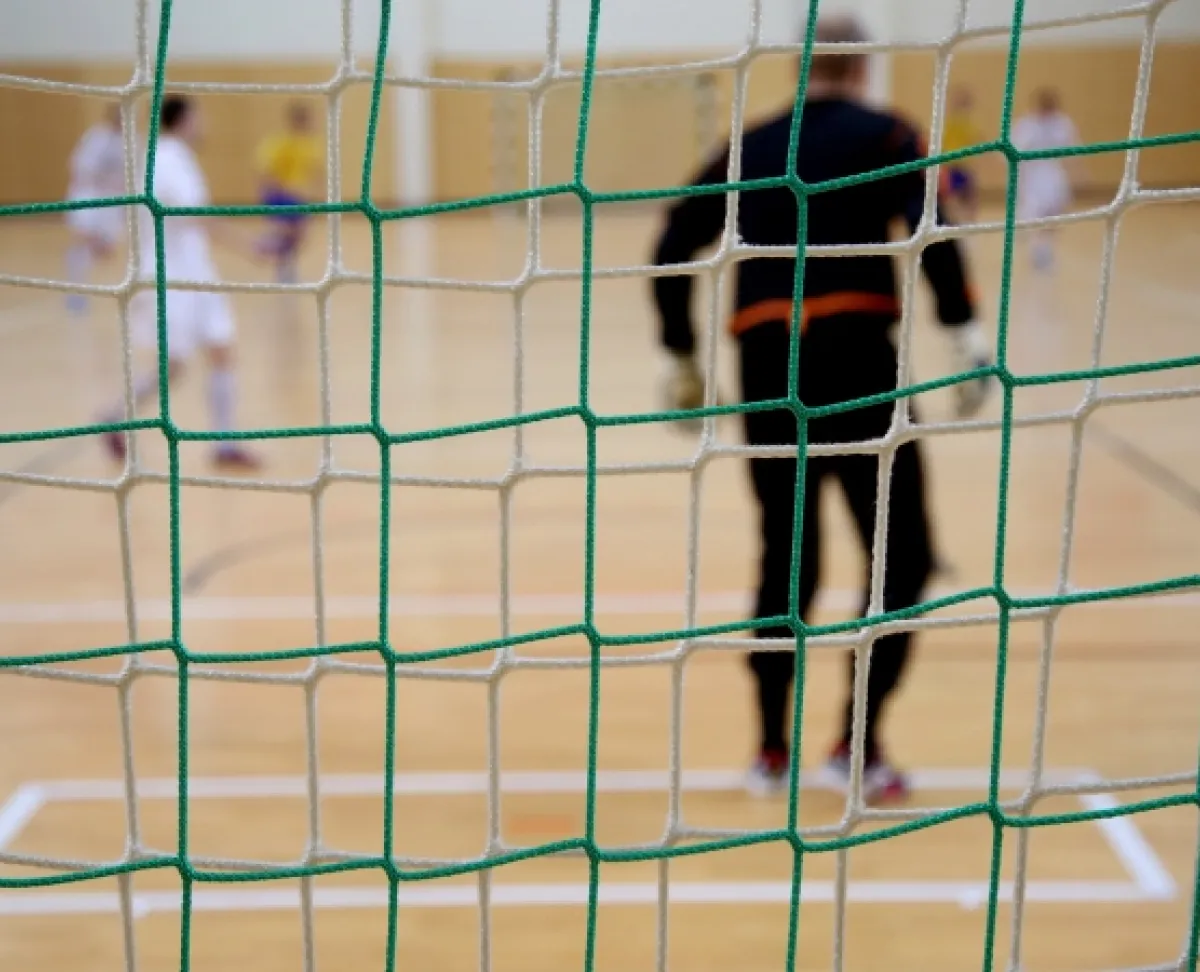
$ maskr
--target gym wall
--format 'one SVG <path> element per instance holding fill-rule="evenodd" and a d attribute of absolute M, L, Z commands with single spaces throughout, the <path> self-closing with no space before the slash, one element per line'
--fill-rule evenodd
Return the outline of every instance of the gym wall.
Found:
<path fill-rule="evenodd" d="M 168 80 L 281 84 L 324 83 L 334 75 L 340 34 L 339 3 L 328 0 L 174 0 L 168 57 Z M 585 174 L 596 189 L 628 189 L 678 184 L 689 176 L 715 141 L 728 132 L 733 72 L 711 77 L 597 84 Z M 430 144 L 399 146 L 392 90 L 385 93 L 371 193 L 381 205 L 398 198 L 401 151 L 429 152 L 433 195 L 444 200 L 525 186 L 527 169 L 528 97 L 521 93 L 438 89 L 429 94 Z M 1018 111 L 1025 108 L 1033 88 L 1053 83 L 1087 142 L 1117 140 L 1128 134 L 1144 22 L 1132 19 L 1030 33 L 1023 38 L 1016 96 Z M 135 0 L 60 0 L 19 5 L 0 40 L 0 74 L 82 84 L 121 85 L 131 78 L 136 33 Z M 420 27 L 429 71 L 442 78 L 485 79 L 532 77 L 542 65 L 548 0 L 426 0 Z M 603 67 L 676 62 L 731 54 L 746 32 L 747 0 L 603 0 L 598 61 Z M 101 98 L 0 84 L 0 202 L 60 200 L 65 193 L 68 155 L 82 131 L 103 109 Z M 202 94 L 207 136 L 201 155 L 217 202 L 238 203 L 256 199 L 253 152 L 259 139 L 279 124 L 287 96 Z M 1145 131 L 1147 135 L 1200 130 L 1200 2 L 1174 0 L 1160 20 Z M 959 45 L 952 61 L 951 82 L 974 91 L 977 123 L 988 138 L 998 131 L 1007 48 L 1002 38 Z M 906 41 L 943 37 L 953 26 L 956 0 L 926 0 L 903 8 L 890 0 L 854 0 L 839 7 L 856 7 L 877 36 Z M 542 127 L 542 181 L 569 179 L 574 156 L 579 86 L 565 83 L 546 94 Z M 896 52 L 877 65 L 892 105 L 927 127 L 932 109 L 934 58 L 930 52 Z M 361 189 L 370 86 L 356 83 L 341 96 L 340 141 L 341 196 L 356 199 Z M 789 109 L 795 86 L 795 56 L 763 55 L 749 71 L 748 122 Z M 1139 179 L 1146 186 L 1200 185 L 1200 143 L 1143 151 Z M 371 70 L 378 27 L 378 3 L 352 0 L 350 42 L 360 70 Z M 563 65 L 578 67 L 587 24 L 585 0 L 561 0 L 559 31 Z M 762 40 L 772 43 L 796 39 L 799 0 L 763 0 Z M 1087 159 L 1085 180 L 1095 191 L 1111 192 L 1124 166 L 1122 152 Z M 1041 0 L 1029 6 L 1029 18 L 1067 17 L 1099 6 L 1101 0 Z M 1011 15 L 1011 0 L 974 0 L 971 23 L 1005 23 Z M 1005 177 L 1005 161 L 997 156 L 977 165 L 984 189 L 1000 191 Z M 408 0 L 394 4 L 391 56 L 396 57 L 396 37 L 411 29 Z M 152 9 L 148 37 L 156 37 L 157 11 Z M 142 99 L 139 126 L 144 132 L 146 99 Z"/>

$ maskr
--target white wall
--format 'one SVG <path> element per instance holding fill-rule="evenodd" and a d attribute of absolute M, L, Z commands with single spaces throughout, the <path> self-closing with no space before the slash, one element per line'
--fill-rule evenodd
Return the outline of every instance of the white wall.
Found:
<path fill-rule="evenodd" d="M 623 52 L 671 49 L 737 48 L 746 40 L 750 21 L 750 0 L 601 0 L 598 45 L 602 52 Z M 547 29 L 547 0 L 504 0 L 490 4 L 483 0 L 446 0 L 436 5 L 438 49 L 460 57 L 506 51 L 536 54 L 545 48 Z M 787 41 L 794 36 L 799 20 L 796 0 L 762 0 L 763 38 L 770 41 Z M 581 52 L 586 41 L 589 13 L 588 0 L 560 0 L 560 43 L 565 51 Z"/>
<path fill-rule="evenodd" d="M 219 57 L 335 57 L 340 47 L 340 0 L 173 0 L 169 55 L 176 58 Z M 136 48 L 136 13 L 140 0 L 0 0 L 0 58 L 117 59 L 132 58 Z M 378 0 L 353 0 L 355 47 L 366 54 L 373 50 L 379 23 Z M 146 7 L 151 49 L 157 44 L 159 0 L 147 0 Z"/>
<path fill-rule="evenodd" d="M 339 46 L 340 0 L 174 0 L 170 49 L 172 57 L 314 57 L 335 55 Z M 0 58 L 129 58 L 134 52 L 136 0 L 0 0 Z M 599 42 L 603 52 L 643 52 L 659 49 L 736 48 L 745 41 L 751 0 L 602 0 Z M 458 57 L 538 56 L 545 47 L 547 0 L 419 0 L 424 3 L 432 53 Z M 960 0 L 825 0 L 821 8 L 856 6 L 880 36 L 901 40 L 930 39 L 944 35 L 952 27 Z M 806 4 L 803 0 L 762 0 L 764 40 L 783 41 L 794 39 Z M 1026 21 L 1122 7 L 1130 0 L 1026 0 Z M 587 33 L 588 0 L 561 0 L 560 35 L 563 52 L 579 53 Z M 1200 37 L 1200 0 L 1172 0 L 1161 22 L 1167 35 Z M 353 0 L 355 47 L 365 55 L 373 51 L 378 21 L 379 0 Z M 1142 27 L 1137 19 L 1054 32 L 1055 42 L 1140 35 Z M 1007 23 L 1011 20 L 1013 0 L 970 0 L 970 25 Z M 405 21 L 404 7 L 418 0 L 392 0 L 397 24 Z M 157 3 L 151 1 L 150 25 L 157 29 Z"/>
<path fill-rule="evenodd" d="M 903 15 L 894 18 L 893 37 L 897 40 L 916 40 L 944 36 L 954 29 L 961 0 L 916 0 L 910 7 L 906 3 Z M 1136 38 L 1142 36 L 1145 25 L 1143 18 L 1124 18 L 1047 31 L 1031 31 L 1022 42 L 1052 41 L 1057 44 L 1105 39 Z M 1025 0 L 1022 19 L 1025 24 L 1104 12 L 1134 6 L 1137 0 Z M 1159 21 L 1160 36 L 1200 37 L 1200 0 L 1170 0 Z M 1009 26 L 1014 16 L 1014 0 L 971 0 L 968 6 L 967 28 Z"/>

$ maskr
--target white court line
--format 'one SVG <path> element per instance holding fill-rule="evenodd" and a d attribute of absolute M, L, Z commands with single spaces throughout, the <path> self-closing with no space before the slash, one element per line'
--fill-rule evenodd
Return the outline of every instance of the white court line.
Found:
<path fill-rule="evenodd" d="M 989 899 L 987 882 L 862 881 L 848 883 L 847 900 L 856 903 L 910 903 L 951 904 L 968 909 L 980 908 Z M 669 885 L 669 902 L 677 904 L 787 904 L 790 900 L 791 882 L 674 882 Z M 0 915 L 112 914 L 119 910 L 119 895 L 109 892 L 0 894 Z M 192 909 L 213 912 L 299 910 L 299 889 L 251 886 L 194 890 Z M 1136 884 L 1119 882 L 1030 881 L 1026 885 L 1026 900 L 1053 903 L 1102 903 L 1143 901 L 1146 896 Z M 489 896 L 492 906 L 587 906 L 587 884 L 507 884 L 493 880 Z M 479 907 L 478 881 L 437 886 L 402 884 L 399 889 L 399 906 L 414 908 Z M 316 909 L 381 909 L 388 903 L 386 888 L 315 888 L 312 892 Z M 658 902 L 659 884 L 655 883 L 601 883 L 597 897 L 601 905 L 650 905 Z M 135 917 L 181 911 L 180 892 L 134 892 L 133 899 Z M 801 890 L 802 902 L 832 903 L 837 899 L 833 881 L 804 881 Z M 1012 900 L 1012 882 L 1001 882 L 997 891 L 1000 901 Z"/>
<path fill-rule="evenodd" d="M 1177 890 L 1176 883 L 1130 816 L 1103 819 L 1096 821 L 1114 852 L 1140 888 L 1148 897 L 1160 899 L 1174 898 Z M 1089 809 L 1113 809 L 1120 805 L 1110 794 L 1081 794 L 1078 799 Z"/>
<path fill-rule="evenodd" d="M 304 797 L 308 792 L 305 776 L 248 776 L 188 778 L 188 791 L 191 798 L 239 799 L 243 798 Z M 487 774 L 482 772 L 397 773 L 393 779 L 393 793 L 401 795 L 466 795 L 487 793 Z M 581 771 L 505 771 L 500 774 L 500 791 L 508 793 L 558 794 L 586 792 L 586 774 Z M 115 779 L 45 781 L 33 783 L 46 802 L 72 802 L 124 799 L 124 783 Z M 986 769 L 935 768 L 914 770 L 909 777 L 914 791 L 986 790 L 989 778 Z M 665 791 L 669 786 L 669 775 L 663 770 L 600 770 L 597 774 L 597 791 L 607 793 L 636 793 Z M 699 769 L 682 772 L 681 789 L 688 792 L 724 792 L 741 790 L 745 774 L 740 770 Z M 320 777 L 320 793 L 335 796 L 377 796 L 384 788 L 381 774 L 327 774 Z M 175 777 L 139 778 L 136 792 L 143 798 L 171 799 L 178 795 Z M 1063 769 L 1044 772 L 1043 781 L 1049 785 L 1099 782 L 1100 777 L 1088 769 Z M 1005 790 L 1019 789 L 1028 782 L 1028 774 L 1021 770 L 1001 770 L 1000 785 Z M 822 777 L 818 771 L 801 771 L 801 786 L 823 790 Z"/>
<path fill-rule="evenodd" d="M 1030 900 L 1091 902 L 1169 900 L 1176 896 L 1176 884 L 1132 819 L 1114 818 L 1096 822 L 1103 837 L 1134 881 L 1028 881 L 1027 896 Z M 9 841 L 45 803 L 123 799 L 125 789 L 119 779 L 37 781 L 23 785 L 0 813 L 0 821 L 10 820 Z M 970 909 L 987 902 L 986 882 L 854 882 L 849 890 L 851 901 L 952 903 Z M 191 799 L 241 799 L 306 796 L 307 782 L 304 776 L 192 777 L 187 783 Z M 37 892 L 0 896 L 0 914 L 98 913 L 116 909 L 116 896 L 100 892 Z M 726 882 L 672 884 L 672 900 L 682 903 L 787 902 L 789 883 Z M 274 910 L 298 907 L 293 892 L 252 884 L 239 888 L 198 891 L 195 906 L 203 910 Z M 398 773 L 393 779 L 393 792 L 402 795 L 469 795 L 487 792 L 486 773 Z M 547 794 L 580 793 L 586 791 L 586 773 L 565 771 L 508 771 L 500 774 L 500 791 Z M 586 903 L 586 885 L 493 885 L 495 903 L 526 906 Z M 985 790 L 989 780 L 984 769 L 935 768 L 914 770 L 911 779 L 914 791 Z M 402 902 L 414 907 L 453 907 L 477 904 L 475 885 L 403 885 Z M 597 791 L 607 793 L 662 792 L 670 783 L 665 771 L 598 771 Z M 377 796 L 383 788 L 383 776 L 367 774 L 330 774 L 321 777 L 321 792 L 329 796 Z M 727 792 L 741 789 L 744 774 L 736 770 L 684 770 L 680 789 L 690 792 Z M 318 889 L 319 908 L 365 908 L 387 903 L 382 889 Z M 657 884 L 621 884 L 602 887 L 602 901 L 631 904 L 656 902 Z M 1046 770 L 1042 781 L 1048 785 L 1103 782 L 1093 769 Z M 168 800 L 177 796 L 177 779 L 164 777 L 138 780 L 138 796 Z M 137 896 L 139 914 L 179 909 L 177 893 L 143 893 Z M 806 901 L 833 901 L 833 885 L 828 882 L 805 882 Z M 1004 791 L 1026 786 L 1029 774 L 1021 770 L 1002 770 L 998 782 Z M 1092 810 L 1119 806 L 1113 796 L 1081 794 L 1080 801 Z M 801 786 L 822 789 L 820 773 L 801 772 Z M 1011 898 L 1011 883 L 1001 883 L 1001 897 Z"/>
<path fill-rule="evenodd" d="M 315 615 L 311 596 L 271 596 L 213 597 L 184 598 L 183 613 L 188 621 L 275 620 L 309 620 Z M 51 602 L 0 602 L 0 624 L 27 624 L 124 622 L 125 601 L 113 600 Z M 432 594 L 393 597 L 389 601 L 389 613 L 416 616 L 496 617 L 499 611 L 499 594 Z M 685 601 L 683 593 L 597 594 L 595 602 L 596 613 L 629 616 L 683 613 Z M 583 598 L 576 594 L 515 595 L 511 600 L 512 615 L 582 617 Z M 1155 608 L 1200 608 L 1200 592 L 1182 591 L 1132 598 L 1116 598 L 1089 603 L 1090 609 L 1144 609 L 1152 596 Z M 360 619 L 377 617 L 379 600 L 370 596 L 328 597 L 324 616 L 333 619 Z M 751 606 L 751 595 L 747 590 L 701 593 L 698 605 L 700 612 L 745 613 Z M 830 589 L 818 593 L 817 607 L 828 611 L 851 611 L 860 607 L 861 591 L 848 589 Z M 139 618 L 148 621 L 167 621 L 171 616 L 169 598 L 154 598 L 138 601 Z M 1045 590 L 1009 590 L 1013 597 L 1045 596 Z M 961 588 L 939 587 L 930 593 L 930 599 L 957 593 Z M 987 600 L 958 607 L 968 612 L 989 608 Z"/>
<path fill-rule="evenodd" d="M 43 790 L 36 784 L 25 783 L 19 786 L 12 796 L 0 809 L 0 852 L 19 835 L 47 801 Z"/>

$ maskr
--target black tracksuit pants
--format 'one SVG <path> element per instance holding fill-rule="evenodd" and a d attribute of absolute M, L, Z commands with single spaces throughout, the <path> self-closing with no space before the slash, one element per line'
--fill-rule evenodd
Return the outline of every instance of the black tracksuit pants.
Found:
<path fill-rule="evenodd" d="M 864 315 L 844 315 L 810 323 L 800 346 L 799 399 L 807 406 L 827 405 L 894 389 L 896 378 L 896 353 L 887 331 L 887 321 Z M 897 448 L 891 476 L 883 601 L 886 612 L 918 604 L 933 568 L 921 458 L 915 441 Z M 872 455 L 819 456 L 807 459 L 799 572 L 799 615 L 806 621 L 820 575 L 819 492 L 825 478 L 835 478 L 847 499 L 868 563 L 867 590 L 875 525 L 878 459 Z M 797 472 L 796 459 L 751 458 L 750 473 L 761 516 L 761 567 L 755 618 L 788 615 Z M 739 336 L 743 401 L 760 401 L 787 396 L 788 326 L 783 322 L 770 322 L 751 329 Z M 750 651 L 749 662 L 756 682 L 763 750 L 786 751 L 785 713 L 795 670 L 795 653 L 788 650 Z M 878 753 L 878 724 L 882 710 L 899 681 L 909 656 L 912 635 L 902 632 L 877 639 L 873 645 L 867 698 L 865 758 L 869 763 Z M 809 444 L 860 441 L 884 436 L 891 422 L 892 403 L 809 420 Z M 796 445 L 796 418 L 786 409 L 744 414 L 746 439 L 750 445 Z M 853 654 L 848 654 L 850 677 L 841 741 L 849 742 L 852 723 Z M 787 626 L 758 629 L 759 638 L 792 637 Z"/>

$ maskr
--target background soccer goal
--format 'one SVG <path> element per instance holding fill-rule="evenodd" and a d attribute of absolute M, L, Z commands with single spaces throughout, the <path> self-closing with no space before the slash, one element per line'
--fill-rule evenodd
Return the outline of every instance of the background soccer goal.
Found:
<path fill-rule="evenodd" d="M 983 197 L 974 223 L 947 226 L 934 219 L 935 177 L 916 234 L 879 247 L 900 265 L 904 417 L 874 451 L 886 476 L 896 446 L 913 437 L 927 442 L 939 549 L 953 568 L 917 611 L 882 613 L 880 576 L 867 579 L 867 617 L 857 618 L 863 576 L 844 513 L 835 506 L 818 616 L 788 618 L 804 665 L 793 717 L 797 771 L 784 799 L 758 802 L 741 791 L 753 733 L 744 663 L 756 552 L 736 403 L 700 409 L 698 435 L 683 434 L 655 402 L 661 369 L 647 263 L 664 209 L 726 138 L 793 104 L 814 46 L 805 26 L 827 5 L 779 0 L 490 0 L 124 0 L 58 0 L 6 13 L 0 47 L 0 811 L 0 969 L 373 969 L 866 969 L 1195 970 L 1198 950 L 1196 593 L 1200 544 L 1195 260 L 1200 209 L 1200 6 L 1192 2 L 864 0 L 855 8 L 871 30 L 872 97 L 912 117 L 929 136 L 930 170 L 973 159 Z M 321 107 L 327 173 L 296 283 L 277 283 L 242 250 L 220 251 L 223 283 L 169 282 L 230 294 L 237 313 L 245 440 L 263 451 L 265 471 L 243 478 L 211 473 L 199 385 L 180 385 L 115 424 L 95 418 L 107 388 L 132 400 L 128 304 L 140 287 L 137 247 L 124 247 L 85 284 L 65 279 L 63 212 L 92 204 L 151 212 L 156 230 L 177 216 L 223 217 L 244 235 L 262 224 L 253 153 L 293 98 Z M 874 639 L 902 628 L 919 632 L 922 653 L 890 717 L 916 792 L 908 805 L 882 810 L 822 789 L 817 777 L 852 656 L 859 704 Z M 952 384 L 918 274 L 922 248 L 949 235 L 964 239 L 998 354 L 992 410 L 967 423 L 947 419 Z M 202 161 L 214 202 L 199 213 L 166 210 L 138 178 L 141 145 L 158 150 L 152 110 L 171 92 L 191 94 L 206 114 Z M 1030 268 L 1014 206 L 1018 162 L 1071 155 L 1082 162 L 1072 211 L 1048 220 L 1062 256 L 1053 275 Z M 127 194 L 93 203 L 62 202 L 70 147 L 110 102 L 122 105 Z M 755 254 L 731 230 L 696 265 L 705 367 L 726 401 L 736 401 L 734 348 L 723 335 L 730 268 Z M 1084 144 L 1020 154 L 1012 125 L 1042 86 L 1057 88 Z M 979 143 L 942 153 L 950 90 L 970 90 Z M 99 436 L 114 429 L 137 433 L 124 463 L 107 460 Z M 92 301 L 82 320 L 62 309 L 68 292 Z M 782 179 L 801 199 L 836 187 Z M 845 250 L 813 248 L 806 259 L 839 259 Z"/>

